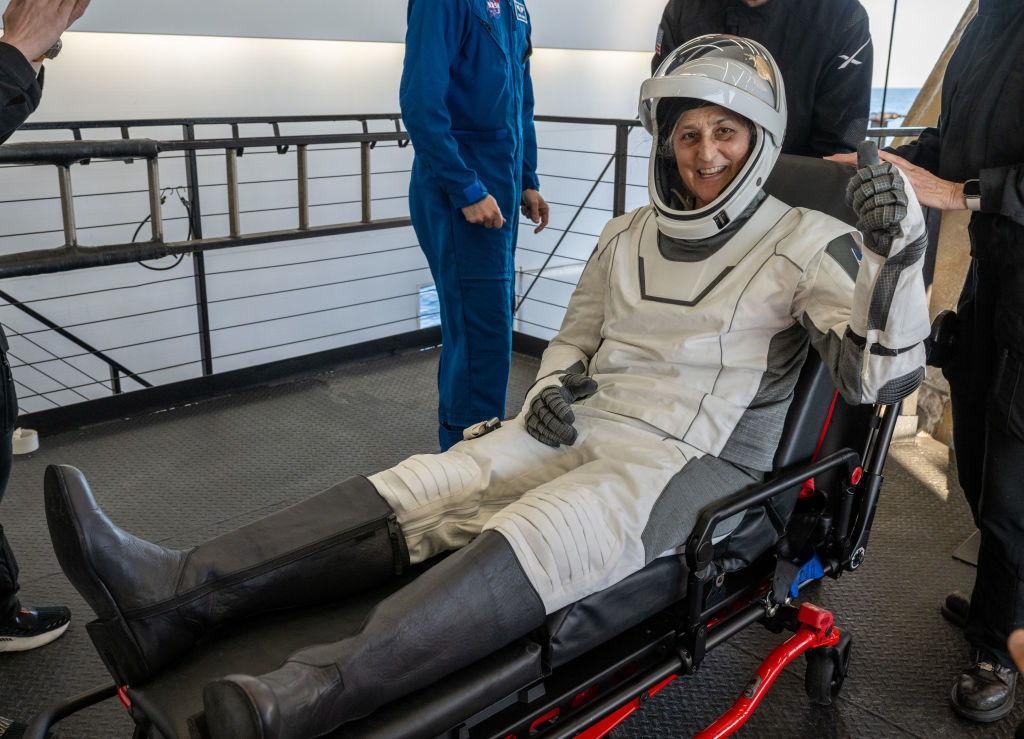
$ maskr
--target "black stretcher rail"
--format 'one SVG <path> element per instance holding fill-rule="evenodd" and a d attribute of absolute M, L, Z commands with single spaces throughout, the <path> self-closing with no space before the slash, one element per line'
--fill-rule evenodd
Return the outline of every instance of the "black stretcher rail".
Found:
<path fill-rule="evenodd" d="M 23 739 L 46 739 L 49 728 L 62 719 L 88 707 L 113 697 L 118 694 L 118 685 L 108 685 L 90 690 L 68 699 L 57 701 L 35 717 L 24 733 Z"/>

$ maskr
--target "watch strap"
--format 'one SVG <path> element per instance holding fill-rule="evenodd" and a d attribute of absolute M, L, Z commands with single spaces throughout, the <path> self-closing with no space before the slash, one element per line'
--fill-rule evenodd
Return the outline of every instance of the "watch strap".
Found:
<path fill-rule="evenodd" d="M 47 59 L 54 59 L 60 52 L 62 48 L 62 42 L 59 37 L 52 46 L 34 61 L 41 62 Z"/>
<path fill-rule="evenodd" d="M 980 181 L 977 179 L 970 179 L 964 182 L 963 188 L 963 192 L 967 207 L 971 211 L 980 211 L 981 207 L 981 196 Z"/>

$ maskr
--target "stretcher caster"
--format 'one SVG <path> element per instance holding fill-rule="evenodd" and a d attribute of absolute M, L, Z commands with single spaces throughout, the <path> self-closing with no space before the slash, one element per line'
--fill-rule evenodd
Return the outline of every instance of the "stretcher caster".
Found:
<path fill-rule="evenodd" d="M 807 668 L 805 678 L 805 691 L 813 703 L 823 706 L 832 705 L 834 698 L 838 696 L 849 669 L 852 647 L 852 636 L 845 632 L 840 635 L 838 643 L 834 646 L 816 648 L 807 652 Z"/>

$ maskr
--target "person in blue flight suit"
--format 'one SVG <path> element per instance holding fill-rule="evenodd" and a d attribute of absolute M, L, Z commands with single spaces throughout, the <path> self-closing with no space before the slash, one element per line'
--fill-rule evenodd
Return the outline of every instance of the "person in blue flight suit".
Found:
<path fill-rule="evenodd" d="M 438 373 L 439 401 L 439 436 L 442 452 L 462 439 L 463 428 L 493 417 L 503 418 L 510 363 L 514 293 L 514 257 L 518 228 L 517 207 L 542 230 L 548 221 L 548 206 L 538 191 L 536 138 L 533 121 L 534 98 L 530 76 L 531 26 L 525 4 L 519 0 L 409 0 L 405 59 L 400 91 L 402 117 L 415 149 L 410 186 L 410 215 L 437 287 L 443 343 Z"/>

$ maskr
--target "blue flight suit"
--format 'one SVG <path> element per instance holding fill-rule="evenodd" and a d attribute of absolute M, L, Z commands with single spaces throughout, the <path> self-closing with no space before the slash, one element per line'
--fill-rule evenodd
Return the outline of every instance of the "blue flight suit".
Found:
<path fill-rule="evenodd" d="M 514 299 L 514 256 L 522 189 L 538 189 L 532 89 L 529 70 L 530 24 L 526 6 L 519 0 L 409 0 L 404 70 L 400 90 L 401 111 L 415 149 L 410 186 L 410 213 L 415 232 L 428 261 L 438 291 L 443 343 L 438 373 L 439 401 L 439 437 L 443 451 L 462 438 L 462 428 L 495 416 L 504 417 L 511 348 Z M 507 223 L 498 230 L 467 222 L 460 209 L 489 195 L 493 195 Z"/>

